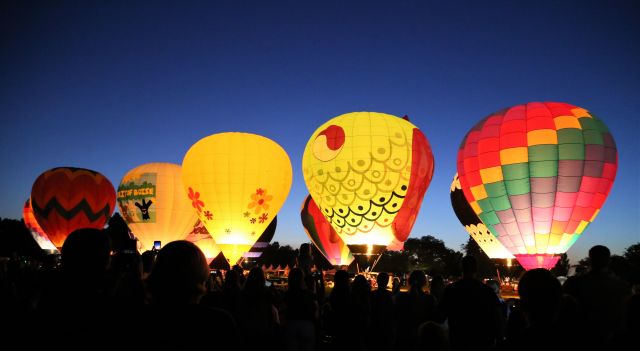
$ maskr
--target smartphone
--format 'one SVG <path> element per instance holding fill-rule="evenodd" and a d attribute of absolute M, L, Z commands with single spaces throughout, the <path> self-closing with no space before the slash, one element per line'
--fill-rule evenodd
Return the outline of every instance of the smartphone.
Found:
<path fill-rule="evenodd" d="M 154 241 L 153 248 L 153 249 L 157 251 L 161 249 L 161 241 Z"/>

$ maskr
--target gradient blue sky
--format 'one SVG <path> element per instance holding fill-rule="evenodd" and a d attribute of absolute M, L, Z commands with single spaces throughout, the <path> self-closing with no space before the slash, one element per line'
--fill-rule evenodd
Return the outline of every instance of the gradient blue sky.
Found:
<path fill-rule="evenodd" d="M 585 256 L 591 245 L 606 244 L 615 253 L 640 240 L 640 177 L 638 173 L 640 84 L 640 9 L 637 1 L 216 1 L 11 1 L 0 4 L 0 164 L 2 168 L 0 217 L 21 218 L 21 208 L 37 175 L 54 166 L 73 166 L 94 169 L 106 175 L 116 185 L 128 170 L 144 162 L 180 162 L 188 148 L 203 136 L 226 131 L 243 131 L 265 135 L 282 145 L 289 154 L 294 167 L 294 181 L 289 198 L 280 212 L 275 240 L 296 246 L 307 240 L 299 220 L 299 207 L 307 192 L 301 173 L 301 157 L 309 135 L 323 122 L 339 114 L 355 111 L 374 111 L 409 116 L 430 140 L 436 160 L 435 174 L 411 236 L 432 234 L 456 250 L 468 237 L 450 207 L 449 186 L 455 171 L 456 149 L 467 130 L 482 117 L 504 107 L 530 101 L 562 101 L 585 107 L 607 123 L 619 147 L 619 170 L 613 189 L 599 216 L 568 253 L 574 261 Z"/>

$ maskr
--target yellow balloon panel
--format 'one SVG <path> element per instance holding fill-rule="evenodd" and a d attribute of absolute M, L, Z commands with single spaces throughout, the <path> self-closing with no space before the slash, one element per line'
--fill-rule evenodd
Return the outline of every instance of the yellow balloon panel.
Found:
<path fill-rule="evenodd" d="M 194 225 L 192 230 L 185 239 L 193 243 L 201 249 L 207 259 L 209 264 L 220 252 L 220 250 L 211 236 L 204 225 L 200 220 L 197 220 L 196 224 Z"/>
<path fill-rule="evenodd" d="M 123 178 L 118 188 L 117 199 L 119 211 L 131 230 L 141 243 L 141 250 L 149 250 L 153 248 L 154 241 L 160 241 L 163 246 L 172 241 L 184 239 L 193 228 L 194 224 L 197 220 L 197 215 L 191 206 L 191 202 L 184 192 L 181 169 L 179 165 L 168 163 L 149 163 L 137 167 L 128 172 Z"/>
<path fill-rule="evenodd" d="M 370 244 L 387 246 L 394 241 L 394 219 L 403 205 L 411 176 L 412 154 L 412 142 L 415 126 L 407 120 L 383 113 L 365 112 L 354 112 L 335 117 L 318 128 L 311 137 L 305 149 L 302 162 L 304 179 L 312 197 L 343 241 L 348 245 Z"/>
<path fill-rule="evenodd" d="M 288 196 L 292 180 L 292 169 L 290 160 L 286 152 L 275 142 L 259 135 L 243 133 L 219 133 L 202 139 L 192 146 L 186 154 L 183 161 L 183 177 L 185 189 L 193 207 L 220 249 L 233 265 L 246 252 L 250 249 L 274 218 Z"/>

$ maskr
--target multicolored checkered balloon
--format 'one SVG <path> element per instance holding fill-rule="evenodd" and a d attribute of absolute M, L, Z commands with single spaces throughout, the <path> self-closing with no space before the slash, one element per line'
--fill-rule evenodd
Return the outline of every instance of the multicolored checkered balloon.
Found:
<path fill-rule="evenodd" d="M 603 122 L 582 108 L 565 103 L 549 102 L 533 102 L 511 107 L 492 114 L 481 121 L 467 133 L 458 151 L 457 166 L 461 187 L 468 202 L 486 226 L 526 269 L 553 267 L 559 259 L 557 255 L 566 252 L 595 218 L 606 199 L 616 175 L 618 155 L 613 137 Z"/>

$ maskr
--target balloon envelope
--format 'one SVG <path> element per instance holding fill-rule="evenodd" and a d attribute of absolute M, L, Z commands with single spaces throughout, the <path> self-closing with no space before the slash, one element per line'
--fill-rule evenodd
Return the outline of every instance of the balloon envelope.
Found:
<path fill-rule="evenodd" d="M 461 189 L 457 172 L 450 187 L 450 198 L 453 209 L 457 217 L 465 229 L 482 250 L 488 257 L 494 259 L 515 258 L 498 240 L 487 228 L 473 210 L 467 201 Z"/>
<path fill-rule="evenodd" d="M 416 218 L 434 170 L 433 156 L 428 141 L 422 132 L 406 119 L 386 114 L 370 112 L 354 112 L 335 117 L 321 126 L 313 133 L 306 146 L 302 160 L 303 174 L 309 193 L 342 240 L 349 246 L 353 255 L 377 255 L 395 239 L 401 242 L 406 241 Z"/>
<path fill-rule="evenodd" d="M 209 264 L 214 259 L 220 254 L 220 250 L 202 222 L 198 219 L 193 227 L 192 231 L 188 234 L 185 240 L 187 240 L 195 244 L 204 254 Z"/>
<path fill-rule="evenodd" d="M 312 242 L 331 264 L 335 266 L 341 266 L 348 265 L 352 262 L 354 258 L 351 254 L 348 247 L 344 243 L 337 234 L 333 228 L 328 222 L 309 194 L 304 201 L 301 210 L 301 220 L 306 233 Z"/>
<path fill-rule="evenodd" d="M 250 249 L 274 218 L 288 196 L 292 180 L 292 170 L 289 158 L 285 151 L 275 142 L 259 135 L 243 133 L 220 133 L 203 138 L 192 146 L 185 155 L 183 162 L 183 178 L 185 189 L 193 207 L 220 249 L 231 264 L 235 264 L 242 255 Z"/>
<path fill-rule="evenodd" d="M 250 250 L 243 255 L 244 258 L 250 258 L 254 259 L 259 258 L 267 247 L 268 247 L 274 236 L 277 225 L 277 216 L 275 216 L 273 220 L 265 230 L 254 244 Z"/>
<path fill-rule="evenodd" d="M 138 166 L 131 170 L 124 176 L 119 185 L 117 199 L 119 211 L 133 233 L 141 244 L 141 250 L 151 250 L 155 241 L 160 241 L 163 246 L 172 241 L 185 239 L 191 230 L 198 217 L 192 207 L 191 202 L 184 191 L 180 166 L 172 163 L 149 163 Z"/>
<path fill-rule="evenodd" d="M 581 235 L 585 229 L 595 218 L 603 204 L 612 186 L 617 169 L 617 151 L 613 137 L 603 122 L 582 108 L 565 103 L 547 102 L 533 102 L 504 109 L 488 116 L 471 129 L 464 138 L 458 153 L 457 166 L 461 185 L 464 195 L 474 211 L 488 228 L 525 268 L 553 267 L 559 258 L 558 254 L 564 253 Z"/>
<path fill-rule="evenodd" d="M 49 239 L 36 220 L 30 203 L 30 199 L 27 199 L 23 207 L 23 218 L 25 225 L 38 245 L 42 250 L 53 251 L 57 251 L 56 247 Z"/>
<path fill-rule="evenodd" d="M 67 167 L 59 167 L 44 172 L 34 182 L 31 193 L 31 204 L 36 220 L 52 242 L 57 247 L 61 247 L 67 236 L 76 229 L 85 228 L 103 229 L 105 224 L 109 219 L 115 208 L 115 190 L 110 181 L 100 173 L 88 169 Z"/>

